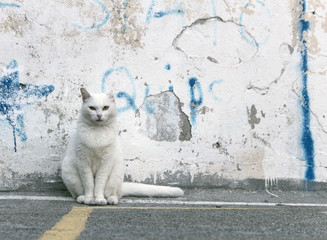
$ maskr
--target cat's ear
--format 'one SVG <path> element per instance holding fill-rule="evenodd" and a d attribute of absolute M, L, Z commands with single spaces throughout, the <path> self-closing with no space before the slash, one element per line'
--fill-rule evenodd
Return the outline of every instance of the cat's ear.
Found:
<path fill-rule="evenodd" d="M 82 96 L 83 102 L 85 102 L 88 98 L 92 97 L 91 96 L 87 90 L 83 88 L 80 89 Z"/>
<path fill-rule="evenodd" d="M 112 93 L 108 93 L 107 95 L 109 99 L 113 101 L 114 103 L 115 101 L 114 94 Z"/>

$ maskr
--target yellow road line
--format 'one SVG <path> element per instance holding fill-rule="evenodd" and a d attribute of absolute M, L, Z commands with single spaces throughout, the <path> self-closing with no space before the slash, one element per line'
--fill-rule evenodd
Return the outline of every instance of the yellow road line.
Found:
<path fill-rule="evenodd" d="M 71 211 L 69 213 L 62 217 L 62 219 L 49 230 L 44 233 L 38 240 L 68 240 L 77 239 L 82 231 L 85 229 L 85 226 L 88 218 L 94 208 L 92 207 L 73 207 Z"/>
<path fill-rule="evenodd" d="M 135 207 L 103 206 L 75 206 L 69 213 L 63 216 L 61 220 L 57 223 L 49 230 L 44 233 L 38 240 L 70 240 L 77 239 L 83 230 L 85 230 L 86 223 L 89 217 L 93 210 L 100 209 L 104 209 L 117 210 L 126 209 L 149 210 L 153 209 L 156 210 L 249 210 L 268 209 L 266 208 L 259 208 L 239 207 L 235 208 L 235 207 L 178 207 Z"/>

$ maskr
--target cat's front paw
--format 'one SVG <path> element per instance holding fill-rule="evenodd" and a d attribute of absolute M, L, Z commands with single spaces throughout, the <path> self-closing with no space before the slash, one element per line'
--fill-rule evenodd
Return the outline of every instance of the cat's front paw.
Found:
<path fill-rule="evenodd" d="M 110 196 L 106 199 L 108 200 L 108 204 L 113 205 L 117 205 L 118 203 L 118 197 L 116 196 Z"/>
<path fill-rule="evenodd" d="M 89 205 L 95 205 L 95 201 L 93 197 L 86 197 L 83 195 L 79 196 L 78 196 L 76 200 L 78 203 Z"/>
<path fill-rule="evenodd" d="M 84 201 L 85 204 L 88 205 L 95 205 L 95 199 L 92 197 L 86 197 Z"/>
<path fill-rule="evenodd" d="M 85 198 L 85 196 L 83 195 L 81 195 L 77 197 L 76 201 L 81 204 L 84 204 Z"/>
<path fill-rule="evenodd" d="M 108 202 L 107 201 L 105 198 L 96 198 L 95 200 L 95 204 L 98 205 L 107 205 Z"/>

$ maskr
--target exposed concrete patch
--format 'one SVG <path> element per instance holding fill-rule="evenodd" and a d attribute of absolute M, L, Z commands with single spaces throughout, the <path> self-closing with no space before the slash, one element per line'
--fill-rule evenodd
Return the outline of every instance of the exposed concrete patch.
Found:
<path fill-rule="evenodd" d="M 239 32 L 241 27 L 246 28 L 231 20 L 226 20 L 226 21 L 219 17 L 208 17 L 210 18 L 198 19 L 190 25 L 186 27 L 177 35 L 172 44 L 176 49 L 185 53 L 188 57 L 201 58 L 205 58 L 214 63 L 222 65 L 232 66 L 241 64 L 250 60 L 257 54 L 258 48 L 258 44 L 250 45 L 243 40 Z M 244 30 L 244 34 L 255 43 L 257 42 L 248 31 Z M 223 33 L 215 36 L 214 31 L 211 32 L 207 29 L 213 29 L 216 28 Z M 229 40 L 233 38 L 233 42 Z"/>
<path fill-rule="evenodd" d="M 186 141 L 190 140 L 192 136 L 191 129 L 191 125 L 187 116 L 182 110 L 180 101 L 174 93 L 170 91 L 166 91 L 156 95 L 152 95 L 145 98 L 144 103 L 139 109 L 138 114 L 141 118 L 141 131 L 145 133 L 150 139 L 158 141 L 163 141 L 174 142 L 178 140 L 182 141 Z"/>

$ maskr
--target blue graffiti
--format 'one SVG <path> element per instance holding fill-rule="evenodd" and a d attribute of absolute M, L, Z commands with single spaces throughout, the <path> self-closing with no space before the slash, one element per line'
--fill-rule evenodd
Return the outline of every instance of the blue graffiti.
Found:
<path fill-rule="evenodd" d="M 7 65 L 6 69 L 9 73 L 6 74 L 0 78 L 0 115 L 4 117 L 4 122 L 10 125 L 13 131 L 14 147 L 15 153 L 17 150 L 17 134 L 23 142 L 27 140 L 27 136 L 25 131 L 24 118 L 22 114 L 22 107 L 34 103 L 38 99 L 43 97 L 47 97 L 50 93 L 54 91 L 54 85 L 42 85 L 40 86 L 32 84 L 24 84 L 20 83 L 19 78 L 19 72 L 20 71 L 16 70 L 18 66 L 17 61 L 13 60 Z"/>
<path fill-rule="evenodd" d="M 248 43 L 255 46 L 258 46 L 263 44 L 266 43 L 269 38 L 269 34 L 267 33 L 266 37 L 261 41 L 259 42 L 254 40 L 253 37 L 249 37 L 244 28 L 243 23 L 243 12 L 241 12 L 240 19 L 241 26 L 240 27 L 240 32 L 242 39 L 243 39 Z M 266 11 L 268 16 L 269 16 L 269 19 L 271 19 L 271 15 L 269 11 L 266 7 L 265 3 L 259 0 L 257 0 L 255 1 L 263 7 L 264 7 Z M 248 8 L 249 7 L 249 3 L 245 4 L 244 8 Z"/>
<path fill-rule="evenodd" d="M 137 108 L 135 104 L 136 94 L 136 89 L 134 79 L 133 77 L 127 68 L 123 66 L 121 66 L 119 67 L 110 69 L 105 72 L 102 79 L 102 92 L 104 92 L 106 91 L 105 87 L 107 80 L 107 79 L 112 73 L 117 72 L 121 72 L 125 73 L 130 81 L 132 87 L 132 91 L 133 91 L 131 95 L 123 91 L 118 92 L 116 95 L 117 98 L 121 98 L 125 99 L 126 103 L 127 104 L 123 107 L 118 108 L 118 113 L 121 113 L 127 111 L 131 109 L 135 111 L 137 110 Z"/>
<path fill-rule="evenodd" d="M 306 45 L 307 43 L 304 36 L 309 30 L 310 26 L 309 22 L 305 20 L 306 5 L 306 1 L 304 0 L 302 2 L 300 1 L 302 7 L 302 11 L 299 18 L 299 39 L 302 46 L 301 55 L 301 61 L 300 65 L 303 89 L 302 87 L 302 98 L 303 102 L 301 106 L 303 116 L 302 123 L 302 131 L 301 142 L 303 147 L 304 153 L 304 158 L 306 162 L 307 168 L 305 174 L 305 178 L 307 181 L 311 181 L 315 179 L 315 175 L 314 171 L 315 165 L 314 157 L 315 153 L 314 146 L 314 142 L 310 128 L 310 100 L 308 92 L 308 83 L 307 85 L 308 77 L 307 73 L 308 71 L 308 50 Z"/>
<path fill-rule="evenodd" d="M 221 98 L 220 98 L 215 94 L 213 90 L 214 86 L 223 82 L 223 80 L 216 80 L 212 82 L 211 82 L 209 86 L 209 89 L 208 90 L 212 97 L 217 101 L 221 101 Z"/>
<path fill-rule="evenodd" d="M 216 17 L 217 17 L 215 2 L 214 0 L 211 0 L 211 3 L 213 12 L 213 16 Z M 213 45 L 216 46 L 217 44 L 216 35 L 217 37 L 217 24 L 215 24 L 214 29 L 214 40 Z"/>
<path fill-rule="evenodd" d="M 125 33 L 128 26 L 128 23 L 126 22 L 127 16 L 125 13 L 125 11 L 128 5 L 127 0 L 123 0 L 122 3 L 123 13 L 124 11 L 123 15 L 123 19 L 122 19 L 124 27 L 123 30 L 124 34 Z"/>
<path fill-rule="evenodd" d="M 157 109 L 156 107 L 152 107 L 146 99 L 146 97 L 150 96 L 150 88 L 146 83 L 145 94 L 145 102 L 146 112 L 151 115 L 155 113 Z"/>
<path fill-rule="evenodd" d="M 197 124 L 196 123 L 196 110 L 198 107 L 202 105 L 203 100 L 203 96 L 202 92 L 201 85 L 197 78 L 193 77 L 189 79 L 190 95 L 191 98 L 190 103 L 190 116 L 192 124 L 193 125 Z M 195 96 L 197 92 L 197 100 Z"/>
<path fill-rule="evenodd" d="M 135 112 L 138 108 L 136 105 L 136 90 L 135 81 L 133 77 L 129 71 L 124 65 L 119 67 L 110 69 L 105 72 L 102 79 L 102 92 L 106 92 L 106 85 L 111 74 L 115 72 L 121 72 L 126 74 L 129 80 L 132 87 L 132 93 L 128 93 L 124 91 L 119 91 L 116 95 L 117 98 L 121 98 L 126 101 L 126 105 L 123 107 L 118 107 L 118 113 L 122 113 L 131 110 Z M 193 126 L 196 126 L 196 121 L 198 109 L 203 103 L 203 94 L 201 84 L 196 77 L 192 77 L 188 79 L 188 86 L 190 90 L 190 105 L 189 103 L 190 111 L 190 119 Z M 150 103 L 147 98 L 150 96 L 150 86 L 145 82 L 144 99 L 145 112 L 151 116 L 158 110 L 158 106 L 154 103 Z M 218 102 L 223 101 L 219 97 L 215 95 L 214 90 L 214 86 L 221 84 L 224 80 L 215 80 L 210 83 L 208 87 L 208 91 L 212 98 Z M 174 87 L 171 83 L 169 80 L 170 85 L 168 87 L 169 92 L 174 92 Z M 160 89 L 161 92 L 166 90 Z"/>
<path fill-rule="evenodd" d="M 102 2 L 98 0 L 94 0 L 94 2 L 101 6 L 104 11 L 105 11 L 106 15 L 103 21 L 99 24 L 89 27 L 82 26 L 77 24 L 73 24 L 74 27 L 81 29 L 87 30 L 91 30 L 98 29 L 105 25 L 109 20 L 110 15 L 109 10 Z"/>
<path fill-rule="evenodd" d="M 11 3 L 6 3 L 0 2 L 0 7 L 7 7 L 20 8 L 21 6 L 17 4 Z"/>
<path fill-rule="evenodd" d="M 172 70 L 171 69 L 171 65 L 170 64 L 166 64 L 165 69 L 168 71 Z M 169 91 L 174 92 L 174 88 L 172 84 L 168 87 L 168 89 Z M 171 81 L 168 82 L 171 83 Z"/>
<path fill-rule="evenodd" d="M 172 9 L 164 11 L 160 11 L 156 12 L 154 10 L 156 0 L 152 0 L 152 1 L 151 5 L 150 5 L 148 10 L 146 19 L 146 23 L 149 24 L 152 18 L 161 18 L 170 15 L 183 15 L 184 13 L 184 11 L 180 9 Z"/>

